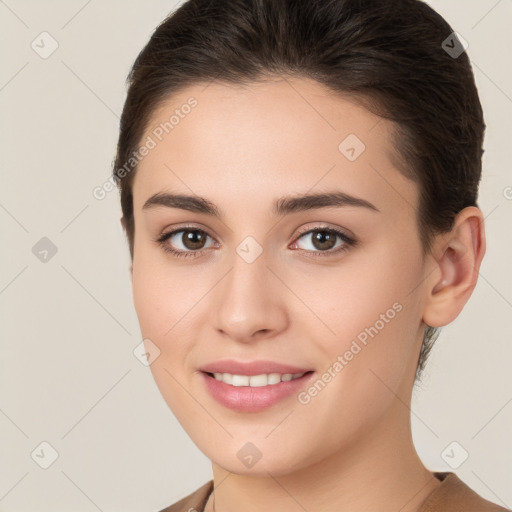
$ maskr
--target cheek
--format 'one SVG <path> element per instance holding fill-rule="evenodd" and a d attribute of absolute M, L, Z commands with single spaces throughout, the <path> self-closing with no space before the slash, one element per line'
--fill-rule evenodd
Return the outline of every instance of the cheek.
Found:
<path fill-rule="evenodd" d="M 333 365 L 341 355 L 343 368 L 344 378 L 357 381 L 361 378 L 377 380 L 371 369 L 391 386 L 397 386 L 418 347 L 416 342 L 421 320 L 421 314 L 418 298 L 412 291 L 417 285 L 421 269 L 409 246 L 409 254 L 391 246 L 382 246 L 381 250 L 376 250 L 371 257 L 354 260 L 328 274 L 315 276 L 315 284 L 303 301 L 315 304 L 312 308 L 331 332 L 324 329 L 325 336 L 316 336 L 327 365 Z"/>
<path fill-rule="evenodd" d="M 344 279 L 346 294 L 338 291 L 322 298 L 326 304 L 333 300 L 337 301 L 335 308 L 325 306 L 324 317 L 336 335 L 318 336 L 310 339 L 316 340 L 313 352 L 321 363 L 318 367 L 318 379 L 309 389 L 304 389 L 299 399 L 309 431 L 335 439 L 341 430 L 346 435 L 333 442 L 340 444 L 368 432 L 392 410 L 399 411 L 402 405 L 396 396 L 401 396 L 404 382 L 408 378 L 416 349 L 414 326 L 418 317 L 415 305 L 400 288 L 390 289 L 385 283 L 378 287 L 377 275 L 369 272 L 357 280 Z M 326 424 L 332 425 L 326 435 Z"/>
<path fill-rule="evenodd" d="M 184 316 L 191 307 L 194 300 L 198 300 L 199 291 L 196 286 L 190 286 L 195 282 L 190 270 L 185 267 L 179 268 L 171 265 L 165 260 L 165 256 L 156 255 L 142 249 L 134 259 L 132 284 L 133 300 L 143 335 L 149 337 L 163 338 L 180 318 Z"/>
<path fill-rule="evenodd" d="M 155 268 L 140 261 L 134 263 L 132 284 L 134 304 L 143 336 L 151 338 L 158 335 L 162 332 L 165 314 L 161 309 L 165 302 L 162 297 L 166 288 L 165 280 L 162 276 L 158 276 Z"/>
<path fill-rule="evenodd" d="M 148 338 L 160 351 L 158 357 L 151 363 L 150 367 L 154 380 L 167 404 L 180 420 L 185 419 L 192 414 L 193 405 L 190 395 L 184 391 L 183 384 L 185 383 L 191 337 L 187 328 L 189 317 L 187 313 L 192 308 L 188 300 L 181 291 L 183 281 L 176 269 L 171 271 L 168 265 L 163 265 L 154 259 L 144 259 L 141 250 L 138 260 L 133 263 L 133 298 L 143 340 Z"/>
<path fill-rule="evenodd" d="M 134 304 L 143 338 L 148 338 L 160 349 L 160 355 L 150 367 L 156 376 L 159 368 L 168 370 L 174 375 L 187 373 L 191 366 L 190 359 L 194 354 L 196 340 L 201 338 L 199 330 L 205 324 L 204 319 L 205 296 L 214 283 L 206 279 L 205 273 L 201 274 L 193 265 L 180 265 L 172 264 L 163 256 L 148 253 L 147 258 L 141 250 L 137 260 L 134 259 L 132 284 Z"/>
<path fill-rule="evenodd" d="M 171 369 L 169 364 L 173 363 L 172 372 L 176 371 L 177 367 L 179 345 L 170 350 L 173 339 L 181 326 L 180 318 L 186 315 L 187 300 L 185 300 L 181 291 L 181 280 L 176 271 L 162 265 L 154 258 L 144 258 L 142 251 L 138 254 L 138 259 L 134 259 L 132 284 L 133 300 L 140 327 L 142 338 L 151 340 L 160 350 L 160 355 L 151 366 L 153 373 L 157 366 L 162 366 Z"/>
<path fill-rule="evenodd" d="M 410 300 L 407 296 L 412 288 L 411 284 L 417 272 L 413 263 L 406 261 L 403 255 L 394 254 L 391 248 L 385 246 L 371 254 L 353 256 L 341 262 L 339 266 L 326 267 L 297 273 L 294 269 L 285 277 L 294 284 L 294 289 L 300 290 L 300 297 L 303 301 L 331 331 L 330 339 L 352 337 L 378 321 L 378 326 L 382 331 L 382 321 L 387 326 L 396 316 L 399 305 Z"/>

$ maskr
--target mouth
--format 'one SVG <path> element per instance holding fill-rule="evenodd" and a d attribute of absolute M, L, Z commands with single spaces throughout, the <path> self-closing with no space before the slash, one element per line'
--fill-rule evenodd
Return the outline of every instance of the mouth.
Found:
<path fill-rule="evenodd" d="M 255 413 L 265 410 L 278 403 L 284 404 L 285 400 L 298 395 L 301 390 L 309 385 L 316 372 L 309 369 L 308 371 L 295 373 L 274 373 L 253 375 L 233 374 L 222 372 L 209 372 L 201 371 L 200 374 L 209 395 L 224 407 L 240 413 Z"/>

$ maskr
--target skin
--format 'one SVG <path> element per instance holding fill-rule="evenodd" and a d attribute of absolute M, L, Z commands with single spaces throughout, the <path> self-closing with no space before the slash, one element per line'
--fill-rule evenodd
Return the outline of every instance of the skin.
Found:
<path fill-rule="evenodd" d="M 215 510 L 224 512 L 245 511 L 417 511 L 439 482 L 418 458 L 411 436 L 410 407 L 414 377 L 425 325 L 444 326 L 456 318 L 473 291 L 486 247 L 482 212 L 476 207 L 461 210 L 452 231 L 436 238 L 432 253 L 423 258 L 416 222 L 418 187 L 397 170 L 397 155 L 392 143 L 393 124 L 374 115 L 352 101 L 308 79 L 276 79 L 243 87 L 218 83 L 194 85 L 171 97 L 154 113 L 144 138 L 192 95 L 199 103 L 140 163 L 133 184 L 135 234 L 132 279 L 134 301 L 143 337 L 152 341 L 162 351 L 150 368 L 164 399 L 196 445 L 213 463 Z M 242 360 L 268 359 L 313 369 L 320 377 L 365 329 L 377 321 L 396 302 L 403 308 L 306 406 L 294 395 L 259 413 L 239 413 L 223 407 L 209 395 L 197 368 L 224 357 Z M 281 196 L 339 190 L 371 202 L 379 211 L 354 206 L 330 207 L 274 217 L 271 208 L 273 200 Z M 179 258 L 168 253 L 154 240 L 161 234 L 181 227 L 187 222 L 209 234 L 198 257 Z M 143 210 L 144 201 L 159 191 L 205 196 L 226 214 L 221 220 L 208 215 L 164 206 Z M 329 256 L 306 235 L 299 238 L 299 228 L 338 228 L 357 239 L 357 244 Z M 337 147 L 352 132 L 366 145 L 366 150 L 351 163 Z M 247 263 L 235 250 L 247 236 L 253 236 L 264 251 L 253 263 Z M 248 441 L 254 444 L 263 456 L 251 469 L 243 465 L 236 454 Z M 181 234 L 166 242 L 179 250 L 194 251 L 183 244 Z M 333 251 L 344 243 L 339 238 Z"/>

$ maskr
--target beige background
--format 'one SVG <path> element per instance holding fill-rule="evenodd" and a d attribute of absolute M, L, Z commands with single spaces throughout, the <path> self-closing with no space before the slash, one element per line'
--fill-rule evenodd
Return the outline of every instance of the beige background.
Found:
<path fill-rule="evenodd" d="M 116 190 L 101 201 L 94 198 L 91 191 L 109 177 L 117 139 L 118 122 L 125 96 L 124 81 L 131 65 L 156 26 L 177 4 L 171 1 L 63 0 L 49 2 L 0 0 L 0 36 L 2 40 L 2 65 L 0 69 L 1 153 L 0 224 L 2 239 L 0 274 L 1 347 L 0 379 L 0 512 L 53 511 L 155 511 L 175 501 L 212 478 L 209 461 L 192 443 L 162 399 L 149 371 L 132 353 L 141 340 L 131 296 L 128 252 L 119 222 L 120 212 Z M 512 5 L 511 0 L 438 0 L 430 2 L 467 41 L 488 125 L 480 205 L 486 217 L 488 249 L 476 291 L 459 319 L 444 329 L 426 371 L 425 384 L 416 391 L 412 411 L 414 437 L 419 453 L 430 470 L 453 470 L 476 491 L 489 499 L 512 508 L 512 386 L 511 382 L 512 250 L 512 175 L 511 171 L 512 95 L 511 37 Z M 31 250 L 43 236 L 51 240 L 58 252 L 43 262 Z M 46 60 L 30 46 L 45 37 L 45 50 L 52 49 L 49 36 L 37 36 L 46 30 L 59 46 Z M 447 452 L 459 461 L 464 448 L 470 456 L 455 470 L 442 458 L 446 448 L 456 440 Z M 51 448 L 40 443 L 47 441 L 59 456 L 46 470 L 39 465 L 51 462 Z"/>

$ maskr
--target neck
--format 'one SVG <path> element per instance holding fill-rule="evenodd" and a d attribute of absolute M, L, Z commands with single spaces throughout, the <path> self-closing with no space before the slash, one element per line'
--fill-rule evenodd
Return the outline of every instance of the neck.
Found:
<path fill-rule="evenodd" d="M 366 512 L 373 509 L 382 512 L 418 512 L 426 498 L 441 483 L 423 465 L 414 448 L 411 432 L 409 410 L 397 399 L 395 407 L 375 428 L 344 446 L 327 458 L 292 473 L 274 476 L 268 471 L 265 476 L 231 473 L 213 463 L 214 491 L 205 511 L 212 512 L 214 502 L 216 512 L 234 512 L 242 509 L 246 512 L 255 512 L 263 510 L 270 512 L 314 510 L 318 512 Z M 394 422 L 385 421 L 392 417 Z"/>

